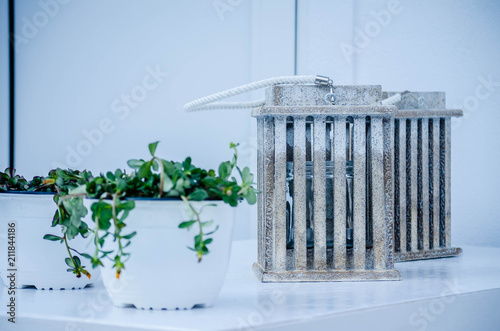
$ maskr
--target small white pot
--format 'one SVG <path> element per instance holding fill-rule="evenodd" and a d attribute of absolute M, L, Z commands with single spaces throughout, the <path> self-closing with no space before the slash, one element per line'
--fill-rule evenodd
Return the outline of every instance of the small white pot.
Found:
<path fill-rule="evenodd" d="M 72 273 L 66 271 L 69 267 L 65 264 L 65 259 L 68 255 L 64 245 L 43 239 L 44 234 L 60 235 L 60 230 L 56 227 L 51 227 L 53 217 L 56 210 L 56 206 L 53 200 L 54 194 L 34 193 L 0 193 L 0 272 L 3 282 L 7 287 L 11 287 L 11 281 L 14 277 L 8 278 L 11 273 L 8 269 L 15 269 L 15 282 L 17 288 L 29 286 L 34 286 L 38 289 L 79 289 L 94 282 L 99 276 L 99 270 L 92 272 L 92 281 L 84 276 L 78 278 Z M 9 224 L 15 223 L 15 261 L 8 259 L 8 248 L 9 244 L 8 235 Z M 80 236 L 70 241 L 70 246 L 81 252 L 86 250 L 87 241 Z M 91 264 L 81 257 L 82 263 L 91 269 Z M 13 268 L 11 262 L 15 263 Z"/>
<path fill-rule="evenodd" d="M 177 228 L 180 223 L 189 219 L 185 202 L 178 200 L 137 199 L 134 207 L 125 221 L 127 225 L 122 231 L 126 234 L 136 231 L 136 236 L 132 238 L 132 244 L 124 250 L 131 254 L 118 280 L 115 271 L 112 267 L 113 261 L 103 261 L 104 265 L 101 269 L 104 285 L 115 306 L 122 307 L 134 307 L 144 309 L 190 309 L 194 307 L 207 307 L 213 305 L 222 287 L 226 274 L 230 255 L 234 218 L 234 208 L 221 201 L 206 201 L 193 203 L 194 208 L 198 210 L 201 206 L 212 203 L 218 206 L 204 208 L 201 214 L 202 221 L 214 220 L 214 224 L 204 231 L 209 232 L 219 224 L 219 229 L 210 236 L 214 240 L 208 245 L 209 253 L 204 256 L 199 264 L 195 253 L 187 247 L 194 247 L 194 236 L 200 231 L 196 223 L 190 230 Z M 115 249 L 115 244 L 109 237 L 104 246 L 105 250 Z M 85 200 L 88 209 L 97 200 Z"/>

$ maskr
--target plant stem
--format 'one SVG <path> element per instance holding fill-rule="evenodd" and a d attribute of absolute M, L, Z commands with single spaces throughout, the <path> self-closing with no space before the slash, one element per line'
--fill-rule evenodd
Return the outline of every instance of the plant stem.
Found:
<path fill-rule="evenodd" d="M 203 237 L 204 233 L 203 233 L 201 221 L 199 213 L 196 211 L 189 201 L 186 196 L 182 195 L 181 196 L 182 200 L 185 202 L 194 214 L 199 227 L 199 230 L 200 242 L 203 243 Z M 198 251 L 198 262 L 201 262 L 202 256 L 202 252 L 200 251 Z"/>
<path fill-rule="evenodd" d="M 161 159 L 154 157 L 153 160 L 157 160 L 158 164 L 159 162 L 160 174 L 160 182 L 159 193 L 159 197 L 161 198 L 163 194 L 164 182 L 165 175 L 164 171 L 164 167 L 162 162 Z"/>
<path fill-rule="evenodd" d="M 115 235 L 117 235 L 119 234 L 119 230 L 117 226 L 117 222 L 118 222 L 117 218 L 116 207 L 116 202 L 118 198 L 118 193 L 114 193 L 113 195 L 112 206 L 112 215 L 115 225 Z"/>
<path fill-rule="evenodd" d="M 65 243 L 66 249 L 71 260 L 72 260 L 74 267 L 74 268 L 77 272 L 77 277 L 79 278 L 81 277 L 80 270 L 79 272 L 78 267 L 75 260 L 74 259 L 70 251 L 70 247 L 69 247 L 66 235 L 65 233 L 63 237 Z"/>
<path fill-rule="evenodd" d="M 98 260 L 99 244 L 99 235 L 98 233 L 100 229 L 99 228 L 99 217 L 96 217 L 95 225 L 96 225 L 94 232 L 94 241 L 96 249 L 95 250 L 94 255 L 94 259 Z"/>
<path fill-rule="evenodd" d="M 115 237 L 117 238 L 119 247 L 119 252 L 120 256 L 121 256 L 123 252 L 122 251 L 123 248 L 121 242 L 120 230 L 118 226 L 118 223 L 119 221 L 117 216 L 116 207 L 119 193 L 118 192 L 114 194 L 113 193 L 112 208 L 112 212 L 115 228 Z"/>
<path fill-rule="evenodd" d="M 112 207 L 112 215 L 115 227 L 115 238 L 117 239 L 118 243 L 118 249 L 119 247 L 118 254 L 119 257 L 121 262 L 121 257 L 123 254 L 123 247 L 121 243 L 120 229 L 118 225 L 119 220 L 118 219 L 116 209 L 117 202 L 118 200 L 119 192 L 117 192 L 113 194 Z M 121 272 L 121 267 L 117 265 L 117 271 L 116 276 L 118 279 Z"/>
<path fill-rule="evenodd" d="M 71 255 L 70 248 L 68 242 L 66 232 L 63 236 L 63 238 L 66 248 L 67 252 L 75 267 L 75 269 L 77 272 L 77 276 L 78 278 L 82 276 L 81 275 L 76 266 L 77 266 L 72 254 Z M 61 204 L 62 204 L 61 200 L 58 201 L 58 206 L 59 220 L 62 220 Z"/>

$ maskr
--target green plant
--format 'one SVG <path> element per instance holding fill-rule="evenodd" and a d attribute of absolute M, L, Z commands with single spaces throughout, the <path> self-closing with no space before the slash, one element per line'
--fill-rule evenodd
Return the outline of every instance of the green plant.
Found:
<path fill-rule="evenodd" d="M 15 174 L 15 170 L 7 168 L 4 172 L 0 172 L 0 192 L 49 192 L 54 193 L 54 201 L 57 205 L 57 209 L 52 222 L 53 227 L 60 225 L 61 229 L 62 235 L 57 235 L 49 234 L 44 236 L 44 239 L 64 243 L 69 257 L 66 258 L 66 263 L 70 268 L 67 270 L 75 273 L 79 278 L 83 274 L 90 278 L 90 274 L 81 263 L 80 258 L 71 252 L 81 254 L 69 246 L 69 241 L 80 234 L 84 238 L 89 235 L 89 230 L 87 224 L 81 220 L 88 213 L 83 204 L 82 196 L 86 196 L 85 192 L 76 193 L 72 192 L 73 190 L 89 181 L 92 177 L 91 173 L 86 171 L 55 169 L 50 171 L 46 177 L 36 176 L 30 181 L 21 176 Z"/>
<path fill-rule="evenodd" d="M 32 180 L 28 181 L 23 177 L 16 174 L 16 170 L 8 168 L 4 172 L 0 172 L 0 192 L 55 192 L 53 186 L 44 184 L 44 177 L 35 176 Z"/>
<path fill-rule="evenodd" d="M 91 230 L 81 219 L 85 214 L 76 206 L 63 204 L 67 212 L 76 218 L 80 217 L 80 222 L 74 221 L 67 222 L 68 228 L 66 233 L 87 235 L 90 231 L 93 235 L 93 241 L 95 248 L 93 254 L 78 253 L 82 256 L 90 260 L 94 268 L 102 264 L 105 258 L 113 261 L 117 278 L 125 267 L 125 263 L 130 256 L 126 250 L 136 233 L 123 233 L 126 226 L 126 219 L 135 206 L 133 198 L 181 199 L 187 204 L 191 217 L 179 223 L 179 228 L 189 230 L 195 225 L 199 228 L 194 238 L 193 246 L 188 248 L 195 252 L 200 263 L 202 256 L 209 253 L 208 245 L 213 241 L 210 237 L 217 229 L 208 230 L 213 221 L 202 222 L 200 216 L 204 208 L 197 210 L 191 203 L 192 201 L 221 200 L 232 206 L 237 206 L 240 201 L 245 200 L 250 204 L 256 203 L 256 192 L 253 186 L 253 176 L 247 166 L 241 170 L 237 165 L 238 153 L 236 144 L 231 143 L 229 147 L 235 151 L 231 161 L 221 162 L 217 173 L 213 170 L 206 170 L 193 165 L 190 156 L 182 162 L 168 161 L 157 156 L 156 152 L 158 141 L 148 145 L 151 158 L 150 160 L 130 159 L 127 164 L 134 170 L 129 174 L 119 169 L 114 172 L 108 172 L 95 177 L 88 177 L 80 186 L 68 191 L 65 200 L 82 195 L 98 200 L 91 205 L 92 219 L 94 225 Z M 84 273 L 79 260 L 72 258 L 73 268 L 68 271 Z M 104 242 L 111 237 L 117 246 L 114 250 L 104 250 Z M 241 178 L 240 182 L 231 175 L 236 168 Z M 55 238 L 45 238 L 51 240 L 59 240 Z M 214 206 L 208 203 L 205 207 Z"/>
<path fill-rule="evenodd" d="M 85 191 L 77 192 L 77 189 L 93 178 L 91 173 L 86 171 L 81 172 L 77 170 L 64 170 L 59 168 L 50 171 L 47 177 L 43 179 L 43 184 L 53 189 L 56 193 L 54 197 L 57 208 L 52 221 L 52 227 L 61 226 L 62 235 L 46 234 L 43 239 L 54 241 L 58 241 L 64 245 L 69 256 L 64 260 L 69 267 L 68 271 L 74 273 L 78 278 L 84 273 L 90 280 L 91 274 L 82 264 L 80 258 L 72 253 L 83 254 L 70 247 L 69 241 L 79 235 L 86 239 L 90 234 L 88 225 L 81 219 L 87 214 L 87 210 L 83 204 L 83 197 L 87 195 Z"/>

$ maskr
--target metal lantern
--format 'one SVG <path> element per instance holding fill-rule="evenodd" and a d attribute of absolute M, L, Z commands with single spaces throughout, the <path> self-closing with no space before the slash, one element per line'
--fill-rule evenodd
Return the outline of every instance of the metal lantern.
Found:
<path fill-rule="evenodd" d="M 253 268 L 258 278 L 264 282 L 398 280 L 400 276 L 393 263 L 393 195 L 392 142 L 394 117 L 397 111 L 397 107 L 379 105 L 383 95 L 380 86 L 275 85 L 266 90 L 266 104 L 252 112 L 258 123 L 258 187 L 261 192 L 258 202 L 258 259 Z"/>
<path fill-rule="evenodd" d="M 451 246 L 451 118 L 464 115 L 461 110 L 445 110 L 445 94 L 441 92 L 417 92 L 407 93 L 403 92 L 401 101 L 395 104 L 399 110 L 394 120 L 393 126 L 394 172 L 394 227 L 395 235 L 394 252 L 394 262 L 454 256 L 458 255 L 462 252 L 461 248 L 455 248 Z M 383 97 L 391 97 L 396 92 L 386 92 Z"/>

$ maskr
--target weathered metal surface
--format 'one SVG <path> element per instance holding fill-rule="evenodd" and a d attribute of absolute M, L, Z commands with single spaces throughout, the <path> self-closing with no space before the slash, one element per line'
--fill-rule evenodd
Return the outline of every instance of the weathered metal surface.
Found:
<path fill-rule="evenodd" d="M 269 106 L 265 105 L 265 106 L 252 110 L 252 116 L 256 117 L 268 115 L 276 116 L 281 115 L 301 115 L 305 116 L 322 115 L 327 115 L 366 116 L 370 115 L 374 116 L 387 115 L 393 115 L 397 113 L 397 108 L 393 106 L 372 105 L 372 106 L 365 105 L 345 106 L 332 105 L 316 106 Z"/>
<path fill-rule="evenodd" d="M 261 216 L 264 217 L 261 222 L 263 223 L 262 228 L 262 233 L 260 237 L 263 242 L 263 252 L 264 266 L 268 269 L 274 269 L 274 251 L 274 183 L 275 161 L 274 118 L 264 118 L 262 129 L 263 129 L 263 144 L 258 146 L 261 151 L 263 166 L 262 170 L 261 191 L 263 196 Z"/>
<path fill-rule="evenodd" d="M 337 104 L 333 106 L 323 99 L 329 88 L 309 85 L 280 85 L 267 90 L 267 105 L 254 110 L 252 115 L 258 118 L 259 154 L 258 182 L 262 195 L 259 199 L 259 256 L 254 268 L 257 277 L 264 282 L 393 280 L 401 278 L 394 268 L 394 261 L 444 257 L 460 254 L 462 249 L 450 247 L 451 211 L 450 186 L 451 117 L 463 115 L 461 110 L 444 110 L 444 94 L 439 92 L 404 94 L 402 100 L 394 106 L 377 106 L 382 94 L 379 86 L 357 87 L 334 86 Z M 353 248 L 348 248 L 346 238 L 346 123 L 348 115 L 353 118 L 353 163 L 354 169 Z M 293 245 L 287 249 L 287 162 L 292 162 L 293 202 L 289 208 L 293 214 Z M 327 184 L 327 162 L 331 159 L 330 169 L 333 179 Z M 372 231 L 373 243 L 367 244 L 368 231 Z M 333 219 L 331 231 L 327 230 L 327 219 Z M 328 232 L 333 242 L 328 246 Z M 395 233 L 399 242 L 393 244 Z M 307 185 L 313 185 L 309 194 Z"/>
<path fill-rule="evenodd" d="M 269 90 L 266 106 L 254 110 L 252 114 L 262 122 L 259 147 L 263 153 L 258 159 L 265 164 L 260 169 L 263 179 L 258 180 L 263 197 L 259 201 L 259 222 L 263 222 L 259 229 L 261 243 L 260 252 L 274 252 L 263 255 L 253 267 L 258 278 L 263 282 L 397 280 L 401 277 L 394 268 L 392 255 L 393 225 L 391 126 L 390 120 L 397 111 L 396 107 L 376 105 L 380 101 L 381 91 L 380 86 L 358 87 L 335 86 L 336 106 L 331 106 L 323 99 L 329 88 L 303 85 L 278 85 Z M 348 248 L 346 237 L 346 174 L 346 127 L 347 115 L 353 118 L 353 173 L 354 183 L 353 248 Z M 293 215 L 288 221 L 293 224 L 293 243 L 287 250 L 287 186 L 294 201 L 289 206 Z M 367 231 L 373 231 L 373 243 L 367 244 Z M 308 192 L 307 183 L 312 183 L 312 192 Z M 327 220 L 330 220 L 331 230 L 327 231 Z M 328 186 L 326 176 L 327 172 L 331 173 Z M 293 168 L 287 168 L 287 162 L 293 162 Z M 367 229 L 368 221 L 375 223 Z M 326 233 L 330 233 L 329 247 Z M 271 259 L 265 264 L 267 255 Z M 328 170 L 325 163 L 330 162 Z"/>
<path fill-rule="evenodd" d="M 406 177 L 407 171 L 407 160 L 406 156 L 407 144 L 407 138 L 406 134 L 407 130 L 406 125 L 407 122 L 405 118 L 398 120 L 399 124 L 399 173 L 398 171 L 399 179 L 399 214 L 400 244 L 399 246 L 402 251 L 407 251 L 407 201 L 406 199 L 407 195 L 407 181 Z"/>
<path fill-rule="evenodd" d="M 293 161 L 294 168 L 293 172 L 294 188 L 293 192 L 294 202 L 293 209 L 295 248 L 295 270 L 305 270 L 307 262 L 306 253 L 306 174 L 305 145 L 305 138 L 306 134 L 305 129 L 305 117 L 296 116 L 294 119 L 294 138 Z"/>
<path fill-rule="evenodd" d="M 445 118 L 445 229 L 444 227 L 445 235 L 445 247 L 451 247 L 451 118 Z"/>
<path fill-rule="evenodd" d="M 398 113 L 394 116 L 399 122 L 398 132 L 399 136 L 398 146 L 399 166 L 396 181 L 400 183 L 397 192 L 399 211 L 399 220 L 394 224 L 398 227 L 400 242 L 394 256 L 394 262 L 454 256 L 461 254 L 462 249 L 451 247 L 451 117 L 458 117 L 463 115 L 462 110 L 454 109 L 445 109 L 444 92 L 415 92 L 404 95 L 401 102 L 395 104 L 398 108 Z M 404 205 L 404 189 L 411 189 L 410 201 L 406 203 L 411 206 L 411 211 L 408 215 L 411 232 L 411 246 L 409 251 L 404 242 L 405 222 L 401 221 Z M 405 159 L 400 156 L 404 154 L 405 145 L 400 142 L 406 138 L 403 127 L 406 121 L 411 122 L 411 135 L 409 139 L 410 152 Z M 404 179 L 405 173 L 400 170 L 405 162 L 411 162 L 408 173 L 410 177 Z M 383 96 L 392 96 L 395 92 L 384 92 Z M 415 133 L 414 125 L 419 125 L 419 129 Z M 415 248 L 414 242 L 415 238 L 419 241 Z M 400 184 L 407 179 L 406 185 Z M 415 196 L 414 188 L 418 188 Z M 417 161 L 417 168 L 413 167 Z"/>
<path fill-rule="evenodd" d="M 328 86 L 323 86 L 302 84 L 298 85 L 288 84 L 283 85 L 279 85 L 266 89 L 266 105 L 273 106 L 308 106 L 313 105 L 317 106 L 330 105 L 330 102 L 327 102 L 323 96 L 331 91 Z M 380 85 L 367 85 L 365 86 L 333 86 L 333 91 L 336 100 L 335 103 L 342 106 L 349 105 L 366 105 L 377 104 L 381 99 L 382 93 Z"/>
<path fill-rule="evenodd" d="M 422 235 L 423 239 L 422 240 L 423 250 L 429 250 L 429 183 L 429 142 L 428 135 L 429 129 L 428 118 L 421 119 L 422 133 L 421 147 L 422 151 L 422 192 L 421 196 L 422 202 Z"/>
<path fill-rule="evenodd" d="M 327 248 L 326 241 L 326 170 L 326 148 L 325 144 L 326 126 L 325 119 L 318 117 L 314 117 L 313 136 L 313 159 L 314 167 L 313 190 L 313 202 L 314 210 L 313 214 L 314 236 L 314 270 L 325 270 L 327 267 L 327 261 L 326 252 Z"/>
<path fill-rule="evenodd" d="M 264 271 L 258 264 L 254 264 L 253 269 L 255 276 L 262 282 L 315 282 L 348 281 L 379 281 L 400 280 L 401 278 L 400 274 L 396 269 L 386 270 L 338 270 L 334 271 L 324 270 L 310 270 L 306 272 L 293 270 L 289 270 L 285 272 Z"/>
<path fill-rule="evenodd" d="M 439 208 L 440 204 L 440 192 L 439 169 L 439 162 L 440 148 L 439 143 L 440 131 L 439 118 L 433 118 L 433 171 L 433 192 L 433 214 L 432 218 L 433 228 L 433 249 L 438 249 L 440 246 L 440 237 L 439 220 L 440 212 Z"/>
<path fill-rule="evenodd" d="M 265 219 L 264 208 L 257 208 L 257 216 L 259 221 L 257 225 L 258 254 L 257 258 L 260 265 L 265 265 L 265 242 L 264 233 Z M 263 192 L 264 188 L 263 181 L 264 175 L 263 170 L 264 166 L 264 162 L 262 150 L 262 147 L 257 148 L 257 187 L 260 193 L 257 197 L 257 202 L 258 206 L 265 206 L 265 201 L 264 199 L 265 193 Z M 258 146 L 262 146 L 264 141 L 263 132 L 264 119 L 262 118 L 257 120 L 257 140 Z"/>
<path fill-rule="evenodd" d="M 262 268 L 256 262 L 253 266 L 253 271 L 259 279 L 265 279 L 265 282 L 300 282 L 305 281 L 309 282 L 318 281 L 364 281 L 387 280 L 399 280 L 400 276 L 398 271 L 393 269 L 393 258 L 389 260 L 390 266 L 387 270 L 364 270 L 360 272 L 353 270 L 352 263 L 348 263 L 346 267 L 338 271 L 336 270 L 332 273 L 329 269 L 319 272 L 314 275 L 309 274 L 317 270 L 309 270 L 306 272 L 297 272 L 293 275 L 287 276 L 282 272 L 267 271 Z M 366 250 L 366 256 L 367 264 L 374 265 L 374 250 L 370 248 Z M 287 270 L 293 270 L 293 249 L 289 249 L 287 252 L 288 259 L 291 263 L 287 265 Z M 354 251 L 352 248 L 344 249 L 348 261 L 352 262 Z M 312 259 L 314 249 L 310 248 L 307 251 L 308 260 Z M 331 259 L 333 255 L 333 250 L 327 247 L 327 259 Z M 370 275 L 374 271 L 374 273 Z"/>
<path fill-rule="evenodd" d="M 463 116 L 463 111 L 458 109 L 435 110 L 413 109 L 406 110 L 399 110 L 395 116 L 397 118 L 423 118 L 444 117 L 459 117 Z"/>
<path fill-rule="evenodd" d="M 393 179 L 392 158 L 393 150 L 390 137 L 393 133 L 393 129 L 389 118 L 383 118 L 383 144 L 384 148 L 383 155 L 384 181 L 384 190 L 385 200 L 384 204 L 385 212 L 385 221 L 383 225 L 385 228 L 385 237 L 384 248 L 385 270 L 389 270 L 394 268 L 393 256 L 394 246 L 394 225 L 393 221 L 394 219 L 393 196 Z"/>
<path fill-rule="evenodd" d="M 446 108 L 445 103 L 445 92 L 412 92 L 410 93 L 404 93 L 401 98 L 401 101 L 400 101 L 394 105 L 400 110 L 411 109 L 422 109 L 426 111 L 436 109 L 443 110 Z M 384 99 L 390 97 L 399 92 L 382 92 L 382 98 Z"/>
<path fill-rule="evenodd" d="M 346 147 L 346 116 L 335 117 L 334 132 L 334 178 L 333 182 L 334 210 L 334 266 L 335 270 L 344 270 L 346 267 L 346 204 Z"/>
<path fill-rule="evenodd" d="M 286 270 L 286 117 L 284 116 L 274 117 L 275 125 L 275 133 L 274 142 L 275 146 L 274 151 L 275 156 L 274 177 L 268 178 L 271 180 L 264 185 L 274 186 L 274 194 L 275 198 L 274 203 L 274 221 L 275 225 L 274 238 L 274 247 L 275 253 L 274 270 L 281 271 Z"/>
<path fill-rule="evenodd" d="M 417 251 L 418 241 L 418 223 L 417 219 L 418 215 L 417 206 L 418 199 L 417 184 L 418 180 L 417 175 L 417 133 L 418 135 L 417 126 L 417 118 L 412 118 L 410 125 L 411 129 L 410 144 L 410 151 L 411 155 L 410 160 L 410 188 L 411 206 L 410 211 L 411 223 L 411 237 L 410 241 L 411 245 L 411 251 Z"/>
<path fill-rule="evenodd" d="M 437 249 L 424 250 L 415 252 L 408 251 L 410 252 L 399 252 L 395 253 L 394 258 L 394 263 L 401 262 L 418 260 L 440 258 L 457 256 L 463 253 L 462 248 L 439 248 Z"/>
<path fill-rule="evenodd" d="M 382 270 L 386 268 L 386 241 L 389 234 L 392 238 L 392 233 L 387 234 L 385 203 L 386 205 L 385 184 L 384 149 L 384 136 L 382 118 L 373 118 L 371 122 L 371 147 L 372 171 L 371 176 L 373 192 L 377 192 L 371 198 L 373 214 L 373 239 L 374 261 L 374 270 Z"/>
<path fill-rule="evenodd" d="M 366 249 L 366 190 L 366 132 L 366 120 L 364 117 L 354 118 L 354 130 L 353 153 L 354 174 L 353 175 L 354 180 L 353 219 L 353 229 L 354 269 L 357 270 L 361 270 L 365 269 L 366 265 L 365 253 Z"/>

